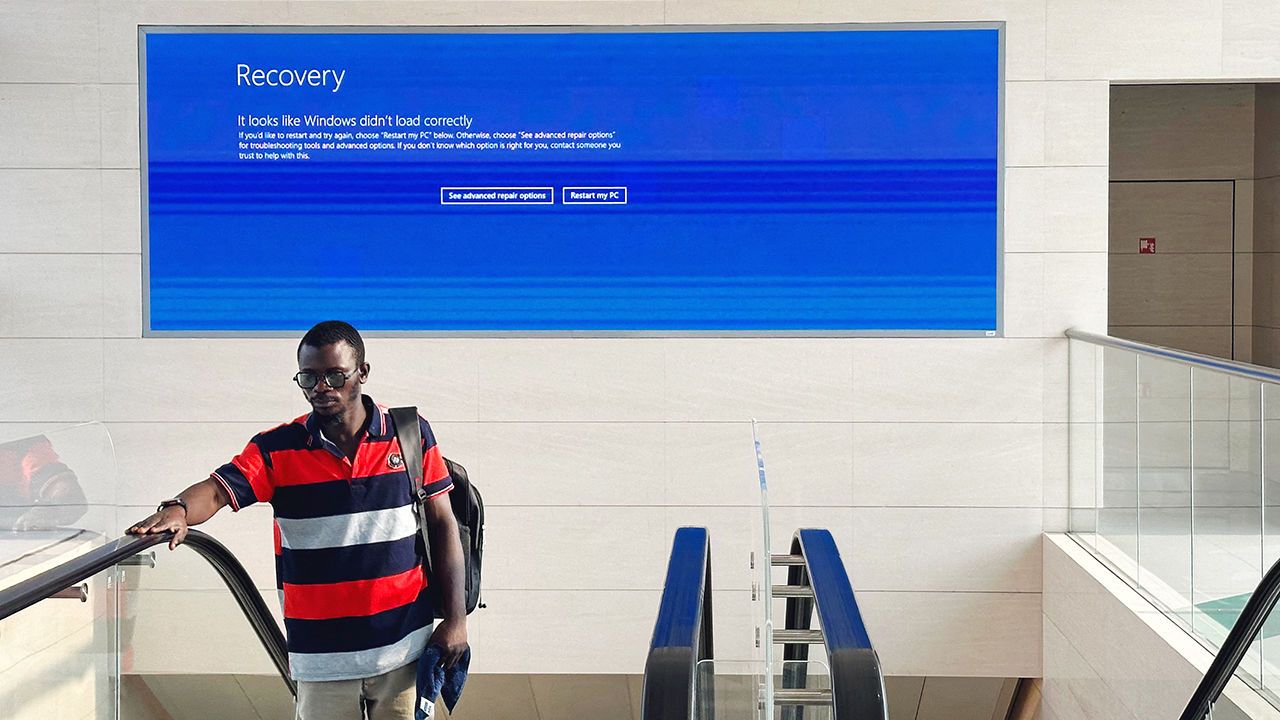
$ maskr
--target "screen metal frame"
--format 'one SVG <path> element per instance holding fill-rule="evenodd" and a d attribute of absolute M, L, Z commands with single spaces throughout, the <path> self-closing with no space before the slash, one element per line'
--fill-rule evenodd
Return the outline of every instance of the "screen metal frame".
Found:
<path fill-rule="evenodd" d="M 219 330 L 185 331 L 154 330 L 151 326 L 150 285 L 150 254 L 147 123 L 146 37 L 152 34 L 538 34 L 802 32 L 910 31 L 929 30 L 997 30 L 996 280 L 996 328 L 992 330 L 552 330 L 361 330 L 362 335 L 370 337 L 402 337 L 447 338 L 560 337 L 635 338 L 689 337 L 709 338 L 750 337 L 762 338 L 785 337 L 834 338 L 880 337 L 909 338 L 964 337 L 1005 337 L 1004 308 L 1004 226 L 1006 27 L 1005 21 L 966 22 L 818 23 L 694 25 L 593 25 L 451 26 L 155 25 L 138 25 L 139 164 L 142 258 L 142 337 L 202 338 L 211 337 L 259 338 L 297 337 L 302 330 Z"/>

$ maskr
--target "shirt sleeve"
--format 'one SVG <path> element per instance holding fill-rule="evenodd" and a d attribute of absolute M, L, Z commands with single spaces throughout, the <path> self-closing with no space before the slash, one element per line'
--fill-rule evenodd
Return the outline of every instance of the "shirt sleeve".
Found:
<path fill-rule="evenodd" d="M 420 429 L 423 441 L 423 468 L 424 488 L 428 498 L 450 491 L 453 485 L 449 471 L 429 424 L 425 419 L 419 417 Z"/>
<path fill-rule="evenodd" d="M 263 453 L 255 436 L 241 453 L 212 473 L 211 477 L 221 484 L 230 497 L 233 512 L 258 502 L 270 502 L 274 493 L 274 479 L 271 471 L 269 455 Z"/>

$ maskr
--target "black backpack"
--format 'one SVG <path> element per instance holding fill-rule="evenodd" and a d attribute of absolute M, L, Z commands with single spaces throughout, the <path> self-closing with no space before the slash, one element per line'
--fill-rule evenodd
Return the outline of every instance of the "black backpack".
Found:
<path fill-rule="evenodd" d="M 452 509 L 458 525 L 464 564 L 464 595 L 467 614 L 486 606 L 479 601 L 480 595 L 484 524 L 484 510 L 481 495 L 469 479 L 464 467 L 446 458 L 445 462 L 454 486 L 449 495 Z M 430 579 L 431 571 L 430 539 L 424 509 L 422 437 L 416 407 L 401 407 L 390 410 L 410 480 L 415 509 L 420 530 L 418 534 L 422 552 L 424 568 Z M 443 598 L 439 594 L 439 585 L 428 579 L 428 587 L 437 617 L 442 617 Z"/>

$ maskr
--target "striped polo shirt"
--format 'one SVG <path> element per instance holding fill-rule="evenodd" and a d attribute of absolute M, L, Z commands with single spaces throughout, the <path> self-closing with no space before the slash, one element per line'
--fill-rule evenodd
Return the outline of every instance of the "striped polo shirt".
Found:
<path fill-rule="evenodd" d="M 371 677 L 415 661 L 424 649 L 434 619 L 421 560 L 416 549 L 417 531 L 409 480 L 388 410 L 363 397 L 370 418 L 353 463 L 323 434 L 315 417 L 309 414 L 254 436 L 243 452 L 211 474 L 228 491 L 234 511 L 257 502 L 271 502 L 274 514 L 277 582 L 281 592 L 291 674 L 295 680 L 320 681 Z M 453 484 L 427 421 L 420 419 L 427 493 L 433 496 L 450 490 Z"/>

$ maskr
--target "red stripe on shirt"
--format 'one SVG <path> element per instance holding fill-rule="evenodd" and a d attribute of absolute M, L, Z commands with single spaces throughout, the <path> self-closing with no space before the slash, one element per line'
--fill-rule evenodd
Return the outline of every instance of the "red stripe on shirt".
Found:
<path fill-rule="evenodd" d="M 268 477 L 263 457 L 256 443 L 250 442 L 240 454 L 233 458 L 232 462 L 240 471 L 249 483 L 258 501 L 270 501 L 273 495 L 274 489 Z"/>
<path fill-rule="evenodd" d="M 279 485 L 302 485 L 328 482 L 349 477 L 350 473 L 344 461 L 323 448 L 308 448 L 274 450 L 271 454 L 273 469 Z"/>
<path fill-rule="evenodd" d="M 301 620 L 321 620 L 345 617 L 360 617 L 372 615 L 409 604 L 415 600 L 427 583 L 426 577 L 419 566 L 399 574 L 375 579 L 325 584 L 284 584 L 284 614 L 287 618 Z"/>
<path fill-rule="evenodd" d="M 435 444 L 424 452 L 423 472 L 424 486 L 428 486 L 445 479 L 449 477 L 449 472 L 438 447 Z"/>

